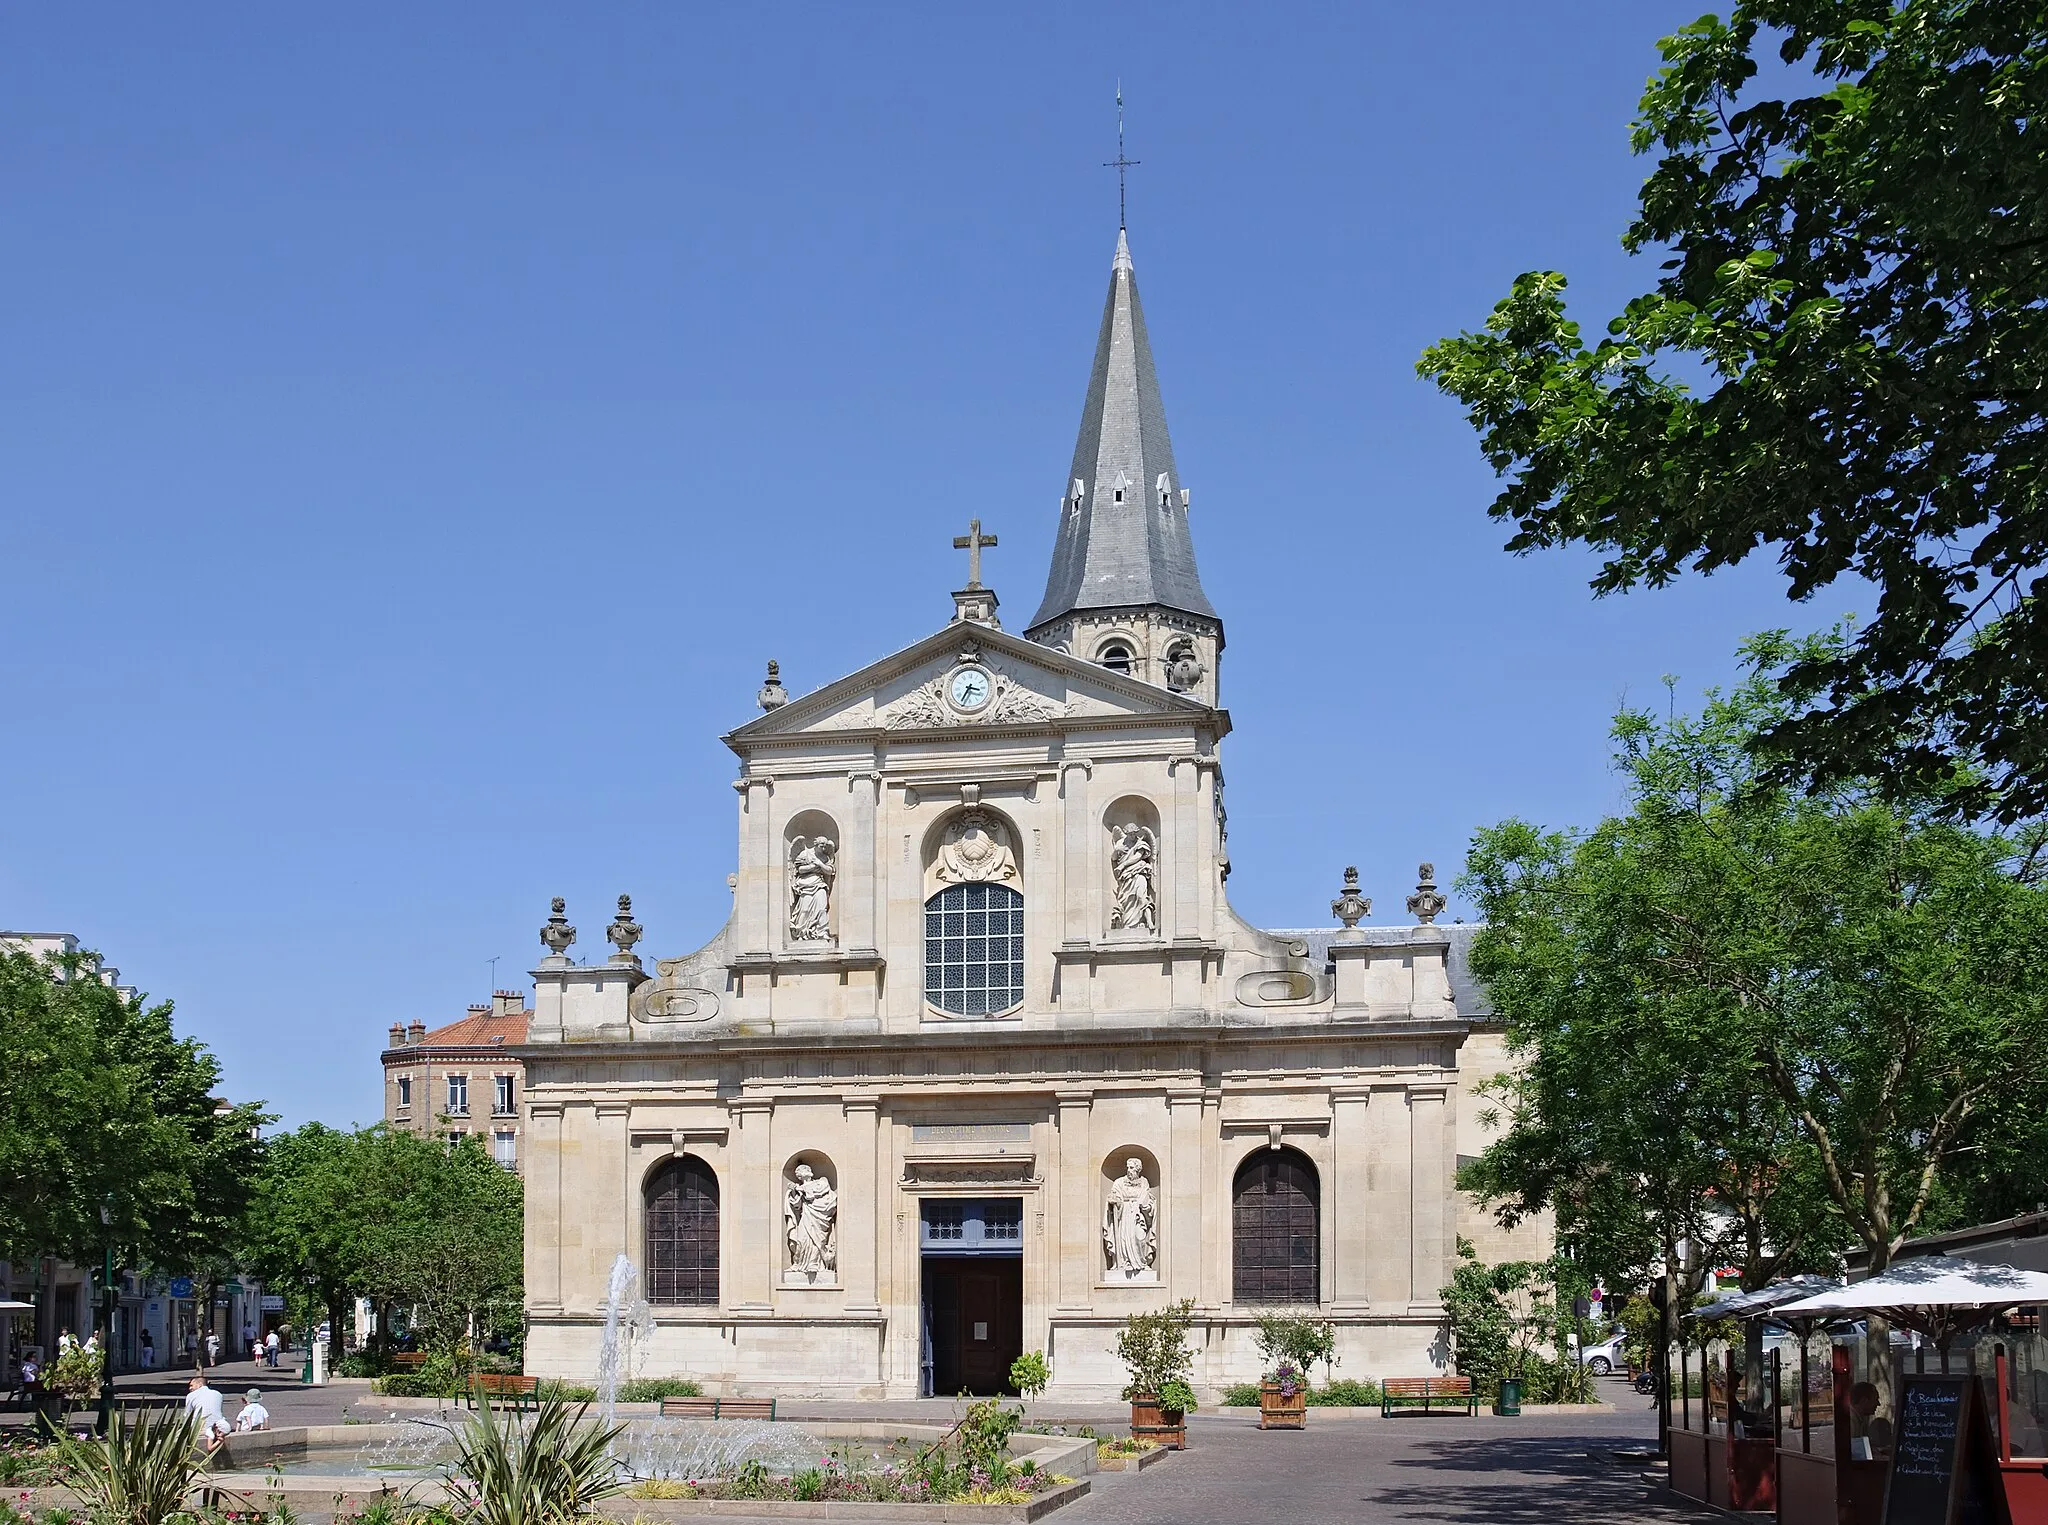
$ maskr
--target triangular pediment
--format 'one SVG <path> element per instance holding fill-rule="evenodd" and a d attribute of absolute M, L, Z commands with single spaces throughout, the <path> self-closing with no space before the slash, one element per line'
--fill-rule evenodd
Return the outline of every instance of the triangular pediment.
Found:
<path fill-rule="evenodd" d="M 1214 713 L 1199 701 L 1111 671 L 1003 631 L 971 623 L 956 623 L 916 644 L 797 699 L 735 730 L 725 740 L 736 747 L 751 741 L 806 734 L 959 732 L 1109 719 L 1155 717 L 1183 722 Z"/>

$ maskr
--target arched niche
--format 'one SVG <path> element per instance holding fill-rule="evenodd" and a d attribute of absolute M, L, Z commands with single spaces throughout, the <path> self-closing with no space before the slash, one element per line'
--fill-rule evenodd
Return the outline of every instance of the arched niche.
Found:
<path fill-rule="evenodd" d="M 1163 936 L 1162 923 L 1164 904 L 1161 817 L 1154 803 L 1139 795 L 1126 795 L 1109 804 L 1102 817 L 1106 839 L 1102 857 L 1108 878 L 1104 916 L 1105 934 L 1114 939 L 1155 940 Z"/>
<path fill-rule="evenodd" d="M 839 1207 L 837 1170 L 830 1158 L 818 1150 L 803 1150 L 789 1157 L 780 1175 L 784 1260 L 783 1283 L 795 1287 L 838 1285 Z"/>
<path fill-rule="evenodd" d="M 838 904 L 838 855 L 841 838 L 837 823 L 824 811 L 809 808 L 792 816 L 783 829 L 783 932 L 785 941 L 790 947 L 829 946 L 836 939 Z"/>
<path fill-rule="evenodd" d="M 1240 1306 L 1315 1306 L 1321 1299 L 1320 1177 L 1314 1163 L 1298 1149 L 1286 1147 L 1253 1149 L 1237 1166 L 1232 1184 L 1232 1300 Z"/>
<path fill-rule="evenodd" d="M 1163 1179 L 1155 1153 L 1141 1145 L 1123 1145 L 1105 1155 L 1101 1162 L 1098 1282 L 1109 1285 L 1157 1285 L 1160 1279 L 1160 1262 L 1163 1249 Z"/>
<path fill-rule="evenodd" d="M 643 1288 L 649 1303 L 664 1306 L 716 1306 L 720 1300 L 720 1194 L 717 1176 L 702 1158 L 677 1154 L 657 1162 L 644 1177 L 642 1186 Z"/>

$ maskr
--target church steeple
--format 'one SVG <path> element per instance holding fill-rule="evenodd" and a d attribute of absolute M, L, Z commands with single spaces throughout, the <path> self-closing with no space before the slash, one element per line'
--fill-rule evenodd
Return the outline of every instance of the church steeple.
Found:
<path fill-rule="evenodd" d="M 1121 666 L 1150 681 L 1167 684 L 1172 662 L 1164 632 L 1176 628 L 1203 637 L 1211 672 L 1221 641 L 1220 622 L 1201 585 L 1188 521 L 1188 500 L 1178 477 L 1126 234 L 1120 229 L 1081 425 L 1061 508 L 1061 516 L 1046 593 L 1026 632 L 1032 639 L 1065 646 L 1075 654 Z M 1098 652 L 1105 626 L 1126 626 L 1139 643 Z"/>

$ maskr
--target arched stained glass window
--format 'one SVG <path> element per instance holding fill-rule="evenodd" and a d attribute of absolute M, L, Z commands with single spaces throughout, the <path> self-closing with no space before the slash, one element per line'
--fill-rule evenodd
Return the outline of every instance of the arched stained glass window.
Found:
<path fill-rule="evenodd" d="M 668 1161 L 651 1174 L 644 1189 L 646 1290 L 648 1302 L 659 1305 L 716 1305 L 719 1301 L 720 1226 L 718 1182 L 708 1165 L 692 1155 Z"/>
<path fill-rule="evenodd" d="M 943 1012 L 964 1016 L 988 1016 L 1006 1012 L 1023 1001 L 1023 896 L 1009 885 L 973 883 L 947 887 L 926 901 L 926 999 Z"/>

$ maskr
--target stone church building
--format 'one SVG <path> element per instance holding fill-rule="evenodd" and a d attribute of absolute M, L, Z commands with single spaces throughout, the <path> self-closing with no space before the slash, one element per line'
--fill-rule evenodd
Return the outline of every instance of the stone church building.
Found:
<path fill-rule="evenodd" d="M 1126 239 L 1120 234 L 1044 599 L 1016 634 L 980 576 L 981 526 L 962 539 L 970 570 L 948 622 L 921 641 L 795 700 L 770 672 L 758 717 L 723 738 L 737 757 L 737 869 L 730 920 L 701 950 L 644 968 L 628 900 L 605 932 L 616 952 L 581 964 L 561 901 L 548 921 L 525 1046 L 527 1371 L 588 1380 L 596 1369 L 610 1272 L 622 1252 L 638 1266 L 655 1325 L 634 1362 L 641 1375 L 688 1374 L 725 1393 L 895 1397 L 999 1390 L 1020 1351 L 1045 1351 L 1056 1397 L 1113 1397 L 1124 1381 L 1113 1340 L 1128 1312 L 1194 1300 L 1199 1390 L 1258 1376 L 1253 1320 L 1272 1306 L 1318 1309 L 1338 1327 L 1339 1376 L 1420 1375 L 1439 1367 L 1439 1300 L 1461 1233 L 1490 1259 L 1547 1252 L 1540 1226 L 1509 1237 L 1453 1185 L 1458 1160 L 1484 1145 L 1475 1088 L 1506 1062 L 1497 1024 L 1464 970 L 1471 927 L 1436 924 L 1443 902 L 1425 868 L 1405 925 L 1375 925 L 1350 874 L 1326 930 L 1264 930 L 1242 921 L 1226 898 L 1224 621 L 1203 590 Z"/>

